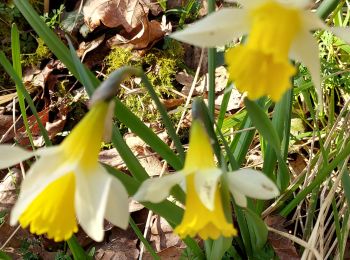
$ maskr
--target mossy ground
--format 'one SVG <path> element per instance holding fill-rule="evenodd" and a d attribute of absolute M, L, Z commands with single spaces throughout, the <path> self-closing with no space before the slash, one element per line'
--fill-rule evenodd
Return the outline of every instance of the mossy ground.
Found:
<path fill-rule="evenodd" d="M 105 64 L 107 68 L 107 75 L 123 66 L 129 65 L 142 68 L 145 72 L 158 95 L 162 98 L 174 98 L 175 94 L 170 90 L 174 89 L 174 81 L 175 75 L 182 64 L 184 51 L 180 44 L 172 40 L 168 40 L 167 43 L 163 49 L 154 48 L 142 57 L 136 52 L 126 48 L 118 47 L 112 49 L 109 55 L 105 59 Z M 159 114 L 153 104 L 153 102 L 150 96 L 141 85 L 141 90 L 134 93 L 130 93 L 124 89 L 121 91 L 120 96 L 125 104 L 144 122 L 154 122 L 159 118 Z M 130 90 L 140 88 L 140 86 L 134 83 L 134 80 L 128 80 L 125 84 Z"/>

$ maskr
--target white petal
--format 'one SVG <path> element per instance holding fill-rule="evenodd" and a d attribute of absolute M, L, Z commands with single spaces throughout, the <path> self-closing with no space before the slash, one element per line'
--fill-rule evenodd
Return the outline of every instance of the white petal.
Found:
<path fill-rule="evenodd" d="M 321 29 L 330 31 L 335 35 L 345 41 L 345 42 L 350 43 L 350 28 L 348 27 L 330 27 L 325 24 L 317 15 L 316 13 L 306 12 L 304 12 L 302 16 L 303 22 L 304 25 L 306 30 L 310 30 L 310 31 L 318 29 Z"/>
<path fill-rule="evenodd" d="M 76 184 L 75 205 L 77 217 L 81 226 L 88 235 L 97 242 L 103 241 L 104 232 L 103 225 L 106 206 L 111 184 L 112 178 L 100 164 L 96 164 L 96 167 L 94 167 L 87 172 L 86 169 L 79 168 L 74 172 L 76 177 Z"/>
<path fill-rule="evenodd" d="M 311 0 L 278 0 L 278 2 L 284 5 L 285 5 L 290 8 L 295 8 L 304 9 L 309 6 L 312 2 Z"/>
<path fill-rule="evenodd" d="M 221 169 L 215 168 L 214 169 L 202 170 L 196 172 L 195 175 L 195 187 L 198 195 L 201 201 L 209 210 L 213 210 L 214 208 L 214 203 L 215 193 L 218 183 L 220 177 L 222 173 Z"/>
<path fill-rule="evenodd" d="M 220 10 L 211 14 L 187 27 L 187 28 L 181 31 L 178 31 L 170 35 L 173 38 L 183 42 L 202 47 L 212 47 L 225 45 L 234 39 L 243 35 L 247 33 L 250 27 L 250 23 L 246 11 L 242 9 L 232 8 L 224 8 Z"/>
<path fill-rule="evenodd" d="M 303 25 L 305 30 L 312 31 L 319 29 L 327 29 L 327 26 L 315 12 L 305 11 L 303 11 L 301 17 L 302 21 L 302 25 Z"/>
<path fill-rule="evenodd" d="M 154 203 L 158 203 L 162 201 L 168 197 L 170 192 L 171 188 L 185 179 L 185 175 L 181 172 L 179 172 L 158 178 L 148 179 L 143 182 L 138 190 L 134 196 L 133 196 L 135 200 L 140 201 L 149 201 Z"/>
<path fill-rule="evenodd" d="M 16 164 L 30 158 L 30 157 L 34 156 L 34 153 L 19 147 L 10 145 L 0 145 L 0 169 L 6 168 Z"/>
<path fill-rule="evenodd" d="M 64 157 L 60 153 L 60 149 L 57 147 L 50 149 L 50 153 L 44 156 L 43 149 L 42 150 L 42 157 L 32 165 L 27 174 L 21 185 L 19 197 L 15 205 L 12 210 L 11 215 L 10 221 L 11 225 L 15 225 L 18 219 L 23 212 L 34 199 L 52 182 L 56 180 L 66 174 L 72 172 L 74 165 L 67 164 Z"/>
<path fill-rule="evenodd" d="M 105 218 L 113 224 L 121 228 L 126 229 L 128 225 L 129 217 L 129 211 L 128 194 L 125 188 L 117 178 L 111 177 L 112 179 L 109 192 L 108 197 L 105 214 Z"/>
<path fill-rule="evenodd" d="M 321 74 L 320 76 L 321 71 L 319 55 L 319 51 L 318 44 L 315 38 L 307 31 L 303 31 L 297 36 L 292 44 L 290 54 L 290 58 L 299 61 L 305 65 L 308 69 L 311 75 L 311 78 L 315 88 L 318 96 L 318 100 L 320 108 L 320 111 L 322 111 L 323 103 L 321 81 Z"/>
<path fill-rule="evenodd" d="M 228 173 L 228 177 L 230 190 L 235 190 L 236 193 L 242 193 L 242 194 L 252 198 L 263 199 L 270 199 L 275 197 L 279 195 L 279 191 L 276 185 L 266 175 L 261 172 L 249 169 L 242 169 L 237 171 Z"/>
<path fill-rule="evenodd" d="M 262 4 L 268 1 L 266 0 L 238 0 L 234 0 L 234 3 L 235 2 L 239 3 L 241 5 L 245 8 L 249 8 L 247 9 L 253 8 Z M 233 2 L 233 1 L 228 1 L 226 2 Z"/>
<path fill-rule="evenodd" d="M 328 27 L 329 30 L 335 35 L 341 39 L 348 43 L 350 43 L 350 28 L 348 27 Z"/>
<path fill-rule="evenodd" d="M 237 205 L 241 206 L 242 207 L 247 207 L 247 199 L 245 195 L 241 193 L 234 189 L 231 189 L 231 185 L 229 188 L 230 188 L 230 192 L 231 192 Z"/>

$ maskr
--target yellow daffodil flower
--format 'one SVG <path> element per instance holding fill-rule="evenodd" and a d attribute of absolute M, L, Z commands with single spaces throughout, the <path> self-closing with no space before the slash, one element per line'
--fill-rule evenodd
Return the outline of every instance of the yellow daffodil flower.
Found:
<path fill-rule="evenodd" d="M 310 32 L 317 29 L 324 29 L 329 30 L 346 41 L 350 43 L 350 28 L 329 27 L 314 13 L 304 10 L 311 1 L 299 0 L 237 0 L 244 8 L 223 8 L 188 27 L 184 30 L 173 33 L 171 37 L 187 43 L 203 47 L 213 47 L 223 45 L 243 35 L 248 35 L 246 43 L 229 49 L 226 53 L 225 58 L 228 68 L 230 78 L 241 92 L 246 92 L 250 99 L 257 99 L 265 95 L 269 95 L 273 101 L 279 101 L 283 93 L 291 87 L 290 78 L 297 72 L 288 59 L 300 61 L 309 69 L 313 83 L 316 88 L 320 105 L 322 105 L 322 98 L 318 44 Z"/>
<path fill-rule="evenodd" d="M 56 241 L 68 240 L 78 229 L 78 222 L 90 237 L 97 241 L 102 241 L 104 234 L 103 223 L 105 218 L 115 225 L 125 229 L 128 224 L 128 194 L 120 181 L 110 175 L 97 161 L 102 139 L 105 129 L 105 125 L 110 125 L 111 117 L 110 108 L 113 103 L 101 101 L 94 104 L 89 112 L 63 141 L 60 145 L 41 149 L 34 152 L 30 152 L 20 148 L 7 145 L 0 145 L 0 168 L 6 168 L 34 156 L 40 157 L 30 168 L 21 186 L 19 197 L 11 213 L 10 224 L 15 225 L 18 221 L 23 228 L 29 227 L 30 232 L 40 235 L 45 234 Z"/>
<path fill-rule="evenodd" d="M 186 207 L 182 223 L 176 227 L 175 232 L 182 238 L 188 236 L 193 237 L 197 235 L 204 239 L 216 239 L 220 236 L 228 237 L 236 235 L 237 232 L 233 225 L 226 218 L 223 209 L 219 184 L 222 171 L 216 167 L 213 152 L 209 138 L 200 120 L 194 120 L 191 127 L 189 148 L 186 159 L 184 169 L 177 173 L 154 179 L 149 179 L 143 182 L 137 193 L 133 196 L 136 200 L 156 203 L 160 202 L 168 197 L 171 189 L 174 185 L 186 182 Z M 261 199 L 270 199 L 277 196 L 279 192 L 275 184 L 263 174 L 260 172 L 246 169 L 228 173 L 228 186 L 237 204 L 244 207 L 246 206 L 246 196 Z"/>

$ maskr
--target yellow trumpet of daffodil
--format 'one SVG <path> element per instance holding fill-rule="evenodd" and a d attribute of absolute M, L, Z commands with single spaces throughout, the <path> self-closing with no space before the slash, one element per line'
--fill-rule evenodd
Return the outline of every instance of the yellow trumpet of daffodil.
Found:
<path fill-rule="evenodd" d="M 309 69 L 313 83 L 316 88 L 320 105 L 322 105 L 322 97 L 319 54 L 317 41 L 313 38 L 311 31 L 318 29 L 329 30 L 346 41 L 350 43 L 350 28 L 329 27 L 314 13 L 304 10 L 309 5 L 311 1 L 299 0 L 236 0 L 244 8 L 224 8 L 189 26 L 184 30 L 173 33 L 171 37 L 187 43 L 203 47 L 213 47 L 223 45 L 243 35 L 248 35 L 246 43 L 229 49 L 226 53 L 225 58 L 228 68 L 230 78 L 241 92 L 246 92 L 249 99 L 257 99 L 265 95 L 270 96 L 273 101 L 279 101 L 283 93 L 291 87 L 291 77 L 295 74 L 296 70 L 288 59 L 299 61 Z"/>
<path fill-rule="evenodd" d="M 172 187 L 177 184 L 185 182 L 186 196 L 185 209 L 184 216 L 180 225 L 176 227 L 175 232 L 182 238 L 188 236 L 193 237 L 197 235 L 204 239 L 216 239 L 220 236 L 228 237 L 236 235 L 237 232 L 232 223 L 226 219 L 221 198 L 220 185 L 220 177 L 223 171 L 215 166 L 214 156 L 210 140 L 201 121 L 196 119 L 192 123 L 190 134 L 190 141 L 185 163 L 183 170 L 179 172 L 155 179 L 149 179 L 144 182 L 134 196 L 135 200 L 157 203 L 167 198 Z M 277 196 L 279 192 L 275 184 L 261 172 L 247 169 L 240 170 L 227 173 L 228 186 L 237 204 L 244 207 L 247 205 L 246 196 L 261 199 L 270 199 Z"/>
<path fill-rule="evenodd" d="M 129 213 L 128 208 L 128 195 L 124 187 L 119 180 L 111 176 L 97 160 L 106 126 L 111 127 L 113 102 L 97 101 L 87 114 L 64 140 L 60 145 L 29 152 L 21 148 L 8 145 L 0 145 L 0 168 L 5 168 L 18 163 L 34 156 L 40 157 L 30 168 L 21 186 L 19 197 L 11 213 L 10 224 L 15 225 L 18 221 L 23 228 L 29 227 L 30 232 L 40 235 L 45 234 L 56 241 L 68 240 L 78 229 L 78 223 L 91 238 L 97 241 L 102 241 L 104 234 L 103 223 L 105 218 L 115 225 L 125 229 L 128 224 Z"/>

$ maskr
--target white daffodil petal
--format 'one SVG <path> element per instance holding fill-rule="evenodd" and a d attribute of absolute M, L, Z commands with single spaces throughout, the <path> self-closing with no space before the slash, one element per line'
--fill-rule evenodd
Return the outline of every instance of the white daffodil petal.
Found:
<path fill-rule="evenodd" d="M 309 6 L 312 2 L 311 0 L 278 0 L 278 2 L 285 5 L 290 8 L 291 7 L 295 7 L 300 9 L 304 9 Z"/>
<path fill-rule="evenodd" d="M 228 173 L 228 177 L 230 190 L 235 190 L 238 194 L 238 192 L 249 197 L 259 199 L 270 199 L 275 197 L 279 195 L 279 191 L 276 185 L 266 176 L 261 172 L 249 169 L 242 169 L 232 172 Z"/>
<path fill-rule="evenodd" d="M 168 197 L 171 189 L 175 185 L 180 183 L 186 177 L 182 172 L 179 172 L 158 178 L 148 179 L 143 182 L 138 190 L 134 196 L 133 196 L 135 200 L 140 201 L 149 201 L 154 203 L 158 203 L 162 201 Z"/>
<path fill-rule="evenodd" d="M 0 145 L 0 155 L 1 153 L 0 160 L 0 169 L 6 168 L 16 164 L 30 158 L 30 157 L 34 156 L 34 153 L 32 152 L 16 146 L 8 145 Z"/>
<path fill-rule="evenodd" d="M 244 9 L 230 8 L 224 8 L 220 10 L 211 14 L 187 27 L 186 29 L 175 32 L 169 36 L 180 41 L 201 47 L 213 47 L 227 44 L 234 39 L 248 33 L 250 21 L 247 18 L 247 13 Z"/>
<path fill-rule="evenodd" d="M 348 43 L 350 43 L 350 27 L 329 27 L 329 30 L 335 35 L 341 39 Z"/>
<path fill-rule="evenodd" d="M 237 2 L 238 3 L 245 8 L 249 8 L 247 9 L 253 8 L 262 4 L 265 2 L 267 2 L 267 0 L 236 0 L 233 2 Z"/>
<path fill-rule="evenodd" d="M 113 224 L 121 228 L 126 229 L 128 225 L 129 217 L 128 198 L 128 194 L 125 188 L 119 180 L 115 178 L 111 177 L 111 183 L 106 207 L 105 216 L 106 219 Z"/>
<path fill-rule="evenodd" d="M 323 22 L 317 14 L 308 10 L 304 10 L 300 13 L 302 14 L 301 17 L 302 21 L 301 23 L 306 31 L 312 31 L 320 29 L 327 29 L 327 25 Z"/>
<path fill-rule="evenodd" d="M 304 26 L 306 30 L 311 31 L 319 29 L 327 30 L 331 32 L 335 35 L 343 40 L 348 43 L 350 43 L 350 28 L 348 27 L 330 27 L 325 24 L 317 15 L 316 13 L 312 13 L 310 12 L 304 11 L 302 17 Z"/>
<path fill-rule="evenodd" d="M 235 189 L 231 189 L 231 185 L 229 188 L 231 193 L 232 194 L 235 201 L 237 205 L 238 205 L 242 207 L 247 207 L 247 199 L 245 195 L 239 192 Z"/>
<path fill-rule="evenodd" d="M 308 69 L 311 75 L 312 81 L 316 90 L 318 97 L 318 101 L 320 106 L 320 110 L 322 110 L 323 104 L 322 92 L 320 71 L 321 69 L 320 64 L 318 44 L 314 37 L 307 31 L 304 31 L 297 36 L 292 44 L 290 54 L 290 58 L 299 61 L 305 65 Z"/>
<path fill-rule="evenodd" d="M 32 165 L 21 185 L 19 197 L 15 205 L 12 210 L 11 215 L 10 224 L 12 225 L 16 224 L 18 219 L 23 212 L 34 199 L 52 182 L 56 180 L 66 174 L 72 171 L 74 166 L 64 163 L 64 158 L 58 153 L 53 153 L 42 157 Z M 54 149 L 49 149 L 52 151 Z"/>
<path fill-rule="evenodd" d="M 201 201 L 208 209 L 213 210 L 214 208 L 214 203 L 215 193 L 217 186 L 217 184 L 222 173 L 221 169 L 216 168 L 212 168 L 214 169 L 202 170 L 198 170 L 195 174 L 195 188 L 198 195 Z"/>
<path fill-rule="evenodd" d="M 96 241 L 102 241 L 104 234 L 103 223 L 107 201 L 112 179 L 105 171 L 105 170 L 101 165 L 97 164 L 91 169 L 76 169 L 75 173 L 76 181 L 75 207 L 78 220 L 83 229 L 90 237 Z"/>

